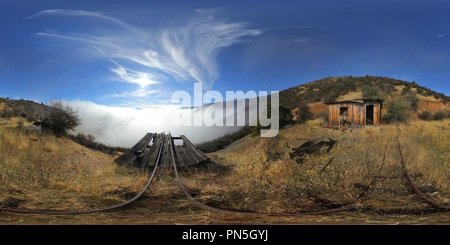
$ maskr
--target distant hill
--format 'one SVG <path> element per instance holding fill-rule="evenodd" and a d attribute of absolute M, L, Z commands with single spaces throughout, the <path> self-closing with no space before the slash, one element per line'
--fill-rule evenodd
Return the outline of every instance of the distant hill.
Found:
<path fill-rule="evenodd" d="M 32 121 L 41 120 L 48 116 L 52 107 L 47 106 L 42 103 L 37 103 L 33 101 L 29 100 L 20 99 L 16 100 L 5 98 L 0 98 L 0 117 L 13 117 L 20 116 L 27 119 L 28 121 Z"/>
<path fill-rule="evenodd" d="M 419 101 L 417 112 L 419 112 L 427 110 L 433 112 L 440 110 L 446 110 L 450 109 L 450 97 L 442 93 L 437 92 L 425 87 L 421 86 L 414 82 L 408 82 L 391 78 L 367 75 L 363 77 L 343 76 L 345 77 L 329 77 L 304 84 L 287 89 L 280 92 L 280 105 L 294 110 L 302 104 L 307 104 L 311 107 L 311 111 L 316 114 L 327 109 L 325 103 L 330 102 L 349 99 L 363 98 L 365 92 L 375 91 L 384 99 L 388 99 L 398 97 L 404 95 L 405 91 L 409 91 L 416 96 Z"/>
<path fill-rule="evenodd" d="M 414 104 L 408 112 L 408 118 L 430 120 L 437 120 L 450 118 L 450 97 L 425 87 L 421 86 L 414 82 L 408 82 L 385 77 L 373 76 L 356 77 L 348 76 L 343 77 L 330 77 L 317 80 L 280 91 L 280 106 L 290 109 L 294 116 L 295 122 L 303 122 L 309 119 L 302 119 L 301 115 L 305 115 L 304 111 L 305 105 L 316 118 L 320 118 L 327 119 L 327 107 L 326 103 L 341 100 L 359 99 L 369 96 L 381 97 L 387 102 L 407 98 L 408 103 L 412 101 Z M 29 122 L 44 120 L 50 113 L 53 108 L 44 104 L 22 99 L 18 100 L 14 100 L 7 98 L 0 98 L 0 118 L 23 117 Z M 208 152 L 223 148 L 227 145 L 239 138 L 241 138 L 252 131 L 245 127 L 233 133 L 229 133 L 217 139 L 199 145 L 203 151 Z M 81 144 L 97 150 L 101 150 L 105 152 L 113 152 L 119 149 L 115 147 L 108 147 L 104 145 L 88 139 L 87 135 L 80 133 L 77 135 L 70 135 L 74 140 Z M 389 109 L 389 103 L 385 103 L 382 111 L 382 115 L 386 115 Z"/>
<path fill-rule="evenodd" d="M 20 120 L 17 118 L 24 118 L 29 123 L 24 123 L 23 119 L 19 119 L 21 120 L 23 125 L 27 126 L 32 123 L 38 121 L 42 121 L 49 116 L 51 112 L 54 108 L 46 105 L 42 103 L 37 103 L 33 101 L 21 99 L 17 100 L 13 100 L 8 98 L 0 98 L 0 124 L 11 124 L 7 122 L 11 120 L 15 121 Z M 101 151 L 105 153 L 111 154 L 115 154 L 115 152 L 121 152 L 129 150 L 123 147 L 117 147 L 111 146 L 96 142 L 94 137 L 91 135 L 86 135 L 83 133 L 75 131 L 70 131 L 66 136 L 70 139 L 82 145 L 95 150 Z"/>
<path fill-rule="evenodd" d="M 386 100 L 401 97 L 405 97 L 405 90 L 408 95 L 412 95 L 416 97 L 418 102 L 414 112 L 415 118 L 423 111 L 435 113 L 441 110 L 450 111 L 450 96 L 437 92 L 413 82 L 409 82 L 386 77 L 374 76 L 367 75 L 362 77 L 345 76 L 341 77 L 329 77 L 303 84 L 280 91 L 280 106 L 291 109 L 294 112 L 306 104 L 308 105 L 312 113 L 316 116 L 320 113 L 325 113 L 327 109 L 326 103 L 335 101 L 362 98 L 368 93 L 376 93 L 377 97 L 381 97 Z M 0 117 L 9 117 L 20 116 L 25 118 L 29 121 L 43 120 L 50 112 L 51 108 L 45 104 L 23 99 L 17 100 L 6 98 L 0 98 Z"/>
<path fill-rule="evenodd" d="M 308 109 L 312 113 L 312 117 L 320 118 L 324 120 L 328 120 L 328 107 L 325 103 L 344 100 L 360 99 L 366 97 L 381 97 L 384 101 L 382 112 L 384 122 L 394 121 L 391 115 L 397 116 L 399 110 L 406 114 L 394 120 L 407 121 L 410 119 L 426 118 L 428 120 L 450 118 L 450 97 L 419 85 L 414 82 L 408 82 L 385 77 L 373 76 L 356 77 L 348 76 L 343 77 L 330 77 L 314 81 L 284 90 L 279 93 L 280 106 L 290 109 L 293 116 L 294 121 L 302 123 L 312 118 L 308 115 Z M 204 152 L 211 152 L 219 149 L 223 149 L 231 143 L 251 132 L 249 128 L 243 128 L 242 130 L 198 145 Z M 407 101 L 403 111 L 402 107 L 397 107 L 397 112 L 389 113 L 389 107 L 394 100 L 402 106 L 401 100 Z M 428 112 L 428 114 L 421 114 L 424 112 Z"/>

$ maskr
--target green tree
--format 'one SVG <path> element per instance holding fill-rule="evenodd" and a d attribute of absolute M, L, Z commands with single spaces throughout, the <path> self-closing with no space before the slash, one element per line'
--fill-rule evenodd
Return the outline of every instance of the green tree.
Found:
<path fill-rule="evenodd" d="M 434 118 L 433 114 L 429 111 L 424 111 L 419 114 L 419 119 L 427 121 L 430 121 L 434 119 Z"/>
<path fill-rule="evenodd" d="M 298 107 L 298 121 L 301 122 L 305 122 L 309 120 L 313 119 L 314 116 L 310 110 L 310 107 L 305 103 L 300 103 Z"/>
<path fill-rule="evenodd" d="M 439 110 L 439 111 L 435 113 L 434 118 L 434 120 L 440 121 L 446 119 L 447 117 L 447 113 L 443 110 Z"/>
<path fill-rule="evenodd" d="M 336 100 L 339 96 L 340 95 L 335 92 L 329 92 L 331 93 L 326 93 L 324 96 L 323 102 L 326 103 L 332 103 L 336 101 Z"/>
<path fill-rule="evenodd" d="M 54 100 L 50 102 L 51 109 L 48 117 L 43 120 L 42 126 L 44 130 L 47 130 L 58 136 L 65 135 L 68 131 L 76 128 L 81 122 L 76 111 L 71 107 L 60 100 Z"/>
<path fill-rule="evenodd" d="M 251 126 L 251 136 L 252 138 L 257 136 L 260 135 L 260 130 L 263 129 L 262 124 L 261 126 L 260 122 L 258 118 L 257 125 L 255 126 Z"/>
<path fill-rule="evenodd" d="M 290 109 L 282 106 L 280 106 L 279 109 L 279 125 L 282 127 L 287 125 L 291 123 L 292 123 L 292 121 L 293 117 Z"/>
<path fill-rule="evenodd" d="M 362 90 L 362 94 L 363 98 L 367 98 L 380 97 L 381 95 L 381 89 L 377 86 L 365 86 Z"/>
<path fill-rule="evenodd" d="M 399 98 L 393 98 L 389 100 L 386 102 L 387 110 L 387 111 L 383 118 L 386 123 L 394 123 L 399 122 L 404 123 L 409 121 L 411 114 L 411 105 L 405 98 L 401 97 Z"/>
<path fill-rule="evenodd" d="M 414 111 L 418 111 L 417 110 L 419 106 L 419 102 L 420 102 L 416 95 L 411 89 L 411 88 L 407 86 L 408 87 L 404 87 L 401 94 L 402 94 L 403 97 L 410 103 L 411 107 Z"/>

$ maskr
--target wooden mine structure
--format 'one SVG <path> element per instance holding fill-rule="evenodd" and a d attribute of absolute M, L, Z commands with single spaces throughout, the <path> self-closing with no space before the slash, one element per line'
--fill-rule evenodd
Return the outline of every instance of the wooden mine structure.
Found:
<path fill-rule="evenodd" d="M 382 121 L 382 116 L 383 100 L 380 98 L 368 98 L 362 99 L 349 100 L 326 103 L 328 106 L 328 118 L 330 123 L 334 123 L 340 125 L 360 125 L 358 126 L 375 125 L 373 126 L 381 125 Z"/>
<path fill-rule="evenodd" d="M 115 162 L 121 164 L 131 164 L 136 167 L 145 168 L 151 168 L 155 166 L 158 161 L 160 167 L 172 167 L 171 162 L 175 162 L 178 167 L 187 167 L 206 162 L 210 159 L 207 155 L 200 151 L 186 136 L 182 135 L 179 137 L 173 137 L 169 134 L 159 133 L 161 134 L 153 133 L 148 133 L 127 152 L 115 159 Z M 175 144 L 175 140 L 181 140 L 183 144 Z"/>

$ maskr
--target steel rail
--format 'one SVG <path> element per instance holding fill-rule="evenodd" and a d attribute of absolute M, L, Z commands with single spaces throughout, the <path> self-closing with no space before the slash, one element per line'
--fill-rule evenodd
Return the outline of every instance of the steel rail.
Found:
<path fill-rule="evenodd" d="M 382 179 L 381 172 L 385 165 L 386 158 L 389 147 L 389 139 L 386 144 L 382 160 L 378 169 L 368 188 L 353 201 L 344 204 L 338 205 L 338 207 L 323 210 L 289 213 L 265 213 L 257 212 L 232 210 L 214 207 L 208 205 L 201 202 L 191 195 L 189 191 L 187 190 L 180 177 L 175 159 L 174 148 L 172 138 L 169 133 L 168 144 L 169 158 L 174 170 L 176 182 L 189 201 L 203 209 L 223 213 L 253 216 L 299 216 L 325 214 L 351 210 L 356 209 L 356 205 L 371 194 L 376 182 Z M 157 157 L 153 171 L 143 189 L 131 199 L 125 202 L 119 204 L 97 209 L 73 211 L 34 210 L 24 209 L 19 209 L 0 207 L 0 211 L 7 212 L 37 214 L 59 215 L 60 214 L 87 214 L 97 212 L 105 212 L 124 207 L 138 200 L 149 188 L 154 178 L 162 156 L 164 144 L 160 144 Z M 417 195 L 425 201 L 434 206 L 440 210 L 448 211 L 450 210 L 450 206 L 445 204 L 439 203 L 428 196 L 424 193 L 414 184 L 406 166 L 403 153 L 401 149 L 400 138 L 398 133 L 397 137 L 397 145 L 400 157 L 402 167 L 403 175 L 406 179 L 408 183 L 415 193 Z M 397 132 L 400 133 L 399 127 Z"/>
<path fill-rule="evenodd" d="M 340 205 L 340 207 L 317 211 L 302 212 L 290 213 L 266 213 L 243 211 L 238 211 L 219 208 L 210 206 L 202 203 L 193 197 L 185 187 L 178 173 L 173 152 L 172 145 L 170 148 L 172 165 L 174 169 L 176 181 L 178 185 L 189 201 L 203 209 L 223 213 L 234 214 L 252 216 L 298 216 L 313 215 L 333 213 L 337 212 L 346 211 L 353 209 L 356 209 L 356 205 L 363 199 L 367 197 L 372 191 L 373 187 L 379 177 L 377 176 L 373 179 L 368 189 L 358 196 L 354 201 L 344 204 Z M 378 171 L 379 176 L 384 165 L 385 161 L 388 150 L 389 141 L 387 141 L 383 157 Z"/>
<path fill-rule="evenodd" d="M 400 132 L 400 128 L 397 128 L 398 132 L 397 139 L 397 144 L 400 156 L 401 165 L 402 165 L 403 174 L 405 177 L 411 188 L 412 188 L 416 195 L 417 195 L 422 199 L 428 203 L 434 206 L 439 209 L 442 209 L 446 211 L 450 211 L 450 205 L 443 204 L 438 202 L 431 198 L 423 192 L 419 190 L 419 189 L 416 184 L 414 184 L 407 168 L 406 163 L 404 160 L 404 156 L 402 152 L 401 147 L 399 136 Z"/>

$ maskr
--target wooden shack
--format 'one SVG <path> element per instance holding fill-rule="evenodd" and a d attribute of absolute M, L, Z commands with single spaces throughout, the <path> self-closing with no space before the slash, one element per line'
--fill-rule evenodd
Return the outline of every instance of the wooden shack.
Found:
<path fill-rule="evenodd" d="M 382 122 L 382 116 L 383 100 L 380 98 L 370 98 L 366 99 L 360 99 L 340 101 L 326 103 L 328 106 L 328 116 L 329 122 L 341 125 L 350 125 L 354 126 L 357 125 L 361 126 L 370 125 L 380 125 Z"/>

